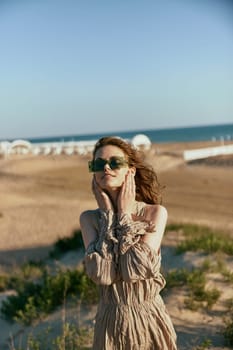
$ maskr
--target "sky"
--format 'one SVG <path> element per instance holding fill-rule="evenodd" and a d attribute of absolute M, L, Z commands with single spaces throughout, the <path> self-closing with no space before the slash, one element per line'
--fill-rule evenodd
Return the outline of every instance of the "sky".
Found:
<path fill-rule="evenodd" d="M 233 121 L 233 1 L 224 0 L 56 0 L 0 0 L 0 139 L 24 138 L 126 131 L 229 123 Z"/>

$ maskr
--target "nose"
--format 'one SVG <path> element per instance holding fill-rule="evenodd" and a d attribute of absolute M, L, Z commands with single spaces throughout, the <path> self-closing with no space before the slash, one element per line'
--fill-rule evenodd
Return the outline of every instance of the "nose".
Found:
<path fill-rule="evenodd" d="M 104 166 L 104 170 L 105 172 L 109 170 L 111 170 L 110 166 L 107 162 Z"/>

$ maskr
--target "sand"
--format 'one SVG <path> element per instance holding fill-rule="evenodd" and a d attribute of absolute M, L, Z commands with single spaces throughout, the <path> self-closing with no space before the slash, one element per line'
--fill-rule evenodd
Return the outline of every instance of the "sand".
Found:
<path fill-rule="evenodd" d="M 23 262 L 29 259 L 41 259 L 46 258 L 54 243 L 60 237 L 70 236 L 74 230 L 79 229 L 79 215 L 84 209 L 97 207 L 91 192 L 91 175 L 87 171 L 87 160 L 91 157 L 74 155 L 70 156 L 63 155 L 55 156 L 33 156 L 11 155 L 8 159 L 0 158 L 0 191 L 1 195 L 0 206 L 0 266 L 2 270 Z M 230 238 L 233 238 L 233 223 L 232 219 L 233 195 L 232 157 L 219 157 L 211 160 L 199 161 L 187 164 L 183 161 L 182 150 L 211 146 L 207 141 L 203 143 L 188 143 L 154 144 L 147 154 L 147 159 L 156 169 L 160 182 L 166 186 L 163 193 L 163 204 L 167 207 L 169 215 L 168 223 L 181 222 L 202 224 L 228 232 Z M 215 349 L 224 349 L 222 337 L 218 335 L 217 330 L 222 323 L 222 319 L 214 314 L 206 315 L 200 312 L 192 312 L 182 307 L 183 294 L 178 291 L 166 296 L 166 303 L 178 333 L 179 343 L 179 349 L 184 350 L 193 349 L 200 339 L 200 331 L 203 338 L 204 334 L 215 341 Z M 175 257 L 173 245 L 178 240 L 178 233 L 174 232 L 164 238 L 163 244 L 165 264 L 167 268 L 191 263 L 195 265 L 199 258 L 198 254 L 187 254 L 181 257 Z M 14 334 L 20 334 L 25 331 L 18 324 L 10 325 L 0 318 L 0 349 L 3 350 L 10 332 Z M 83 258 L 71 256 L 72 263 L 78 263 Z M 82 319 L 87 319 L 90 311 L 82 315 Z M 230 291 L 226 290 L 223 298 L 227 299 Z M 0 295 L 0 300 L 6 297 L 4 293 Z M 233 264 L 231 259 L 228 264 Z"/>

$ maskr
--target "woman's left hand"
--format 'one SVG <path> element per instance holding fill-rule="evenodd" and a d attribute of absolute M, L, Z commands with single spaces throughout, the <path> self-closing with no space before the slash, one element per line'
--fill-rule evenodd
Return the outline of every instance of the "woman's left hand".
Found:
<path fill-rule="evenodd" d="M 113 206 L 110 198 L 106 192 L 100 187 L 95 178 L 96 177 L 93 177 L 92 184 L 92 190 L 95 196 L 99 208 L 105 211 L 113 210 Z"/>
<path fill-rule="evenodd" d="M 134 177 L 135 173 L 132 169 L 129 169 L 128 173 L 126 175 L 124 183 L 123 183 L 117 199 L 117 208 L 118 214 L 127 214 L 131 215 L 133 212 L 135 200 L 136 190 L 135 181 Z"/>

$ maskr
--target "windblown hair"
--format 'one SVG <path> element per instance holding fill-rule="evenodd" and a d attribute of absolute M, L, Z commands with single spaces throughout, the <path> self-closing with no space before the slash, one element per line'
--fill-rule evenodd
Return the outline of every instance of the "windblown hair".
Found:
<path fill-rule="evenodd" d="M 126 155 L 129 167 L 135 167 L 136 171 L 135 177 L 136 191 L 136 200 L 144 202 L 148 204 L 161 204 L 162 200 L 161 191 L 161 185 L 159 184 L 157 176 L 155 171 L 151 165 L 145 163 L 145 155 L 140 151 L 135 148 L 129 143 L 120 138 L 108 136 L 109 137 L 103 137 L 97 141 L 93 151 L 93 160 L 97 151 L 97 150 L 105 146 L 110 145 L 115 146 L 121 149 Z"/>

